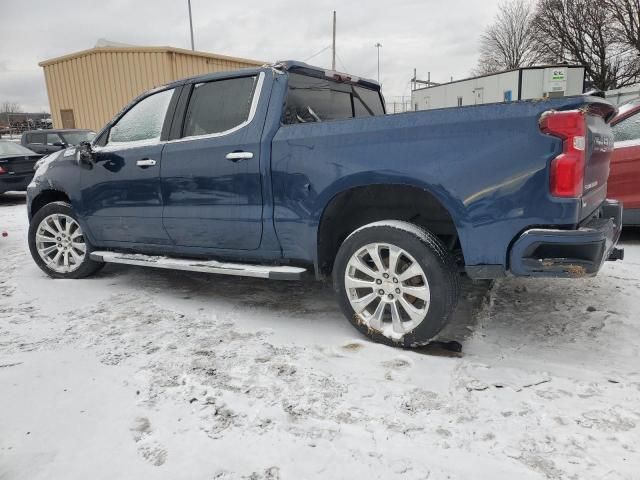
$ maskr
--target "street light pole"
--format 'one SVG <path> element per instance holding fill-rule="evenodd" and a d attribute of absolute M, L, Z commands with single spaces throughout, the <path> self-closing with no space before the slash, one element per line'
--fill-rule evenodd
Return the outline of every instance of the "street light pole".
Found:
<path fill-rule="evenodd" d="M 189 18 L 190 30 L 191 46 L 191 50 L 193 51 L 195 50 L 194 45 L 194 37 L 193 28 L 192 17 L 191 4 L 191 0 L 188 0 L 188 6 Z"/>
<path fill-rule="evenodd" d="M 378 42 L 378 43 L 374 44 L 377 49 L 377 78 L 379 84 L 380 82 L 380 49 L 382 46 L 382 44 Z"/>

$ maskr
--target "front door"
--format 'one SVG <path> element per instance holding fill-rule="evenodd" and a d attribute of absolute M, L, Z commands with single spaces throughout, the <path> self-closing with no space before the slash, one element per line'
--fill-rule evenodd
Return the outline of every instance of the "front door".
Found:
<path fill-rule="evenodd" d="M 180 138 L 167 143 L 163 152 L 162 181 L 164 204 L 163 222 L 168 234 L 177 246 L 241 250 L 258 249 L 262 233 L 262 194 L 260 164 L 260 141 L 266 113 L 266 101 L 257 109 L 265 73 L 257 75 L 218 80 L 194 84 L 186 110 Z"/>
<path fill-rule="evenodd" d="M 162 202 L 160 172 L 164 143 L 160 139 L 168 108 L 174 89 L 169 89 L 145 97 L 128 110 L 110 130 L 105 146 L 94 146 L 95 156 L 93 169 L 82 169 L 82 183 L 81 199 L 83 215 L 87 220 L 91 234 L 100 242 L 114 242 L 134 244 L 171 244 L 162 224 Z"/>

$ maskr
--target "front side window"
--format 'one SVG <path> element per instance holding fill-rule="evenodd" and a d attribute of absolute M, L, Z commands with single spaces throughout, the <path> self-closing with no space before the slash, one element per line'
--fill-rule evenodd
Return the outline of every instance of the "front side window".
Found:
<path fill-rule="evenodd" d="M 194 85 L 186 114 L 183 133 L 183 137 L 187 137 L 221 133 L 226 132 L 248 121 L 255 91 L 257 76 L 251 76 L 207 82 Z"/>
<path fill-rule="evenodd" d="M 380 115 L 384 115 L 384 109 L 381 97 L 378 91 L 351 84 L 332 81 L 326 78 L 320 78 L 292 73 L 289 76 L 289 87 L 287 103 L 283 120 L 285 124 L 316 122 Z"/>
<path fill-rule="evenodd" d="M 47 145 L 53 146 L 57 143 L 62 143 L 62 140 L 58 134 L 54 134 L 48 133 L 46 137 Z"/>
<path fill-rule="evenodd" d="M 628 117 L 613 126 L 614 140 L 616 142 L 640 139 L 640 112 Z"/>
<path fill-rule="evenodd" d="M 169 104 L 175 90 L 171 89 L 147 96 L 127 111 L 111 129 L 108 144 L 115 144 L 135 142 L 150 142 L 159 140 Z"/>

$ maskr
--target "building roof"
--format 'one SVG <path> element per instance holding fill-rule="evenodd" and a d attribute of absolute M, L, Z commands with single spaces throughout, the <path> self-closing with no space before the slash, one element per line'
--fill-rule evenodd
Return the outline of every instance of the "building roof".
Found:
<path fill-rule="evenodd" d="M 113 53 L 121 52 L 125 53 L 130 52 L 156 52 L 177 53 L 220 60 L 232 61 L 251 65 L 260 66 L 266 62 L 249 59 L 222 55 L 167 46 L 116 46 L 109 46 L 107 47 L 96 47 L 76 52 L 62 56 L 42 61 L 38 65 L 42 67 L 52 65 L 60 62 L 78 58 L 96 53 L 100 53 L 104 52 Z"/>
<path fill-rule="evenodd" d="M 440 83 L 436 85 L 425 87 L 415 89 L 414 91 L 422 90 L 439 87 L 451 84 L 483 78 L 487 77 L 494 76 L 517 71 L 530 70 L 544 69 L 549 68 L 564 67 L 569 68 L 584 68 L 584 65 L 570 64 L 548 64 L 544 65 L 538 65 L 526 67 L 523 67 L 506 70 L 470 77 L 465 78 L 448 82 Z"/>

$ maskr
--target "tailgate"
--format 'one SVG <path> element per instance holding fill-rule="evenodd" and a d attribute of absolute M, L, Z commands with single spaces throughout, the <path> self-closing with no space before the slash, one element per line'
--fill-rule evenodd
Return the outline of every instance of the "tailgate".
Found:
<path fill-rule="evenodd" d="M 588 217 L 606 200 L 610 161 L 613 150 L 613 134 L 609 122 L 616 113 L 616 109 L 612 104 L 601 98 L 586 96 L 577 99 L 578 101 L 558 110 L 548 110 L 541 115 L 539 123 L 541 131 L 562 140 L 562 149 L 549 162 L 549 184 L 551 196 L 560 199 L 578 200 L 580 208 L 579 222 Z"/>
<path fill-rule="evenodd" d="M 584 179 L 584 190 L 582 201 L 581 220 L 592 214 L 602 203 L 606 199 L 607 191 L 607 183 L 610 167 L 610 161 L 613 154 L 613 134 L 609 122 L 615 113 L 615 107 L 607 102 L 590 102 L 586 106 L 585 164 Z"/>

